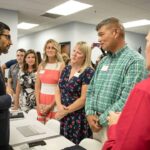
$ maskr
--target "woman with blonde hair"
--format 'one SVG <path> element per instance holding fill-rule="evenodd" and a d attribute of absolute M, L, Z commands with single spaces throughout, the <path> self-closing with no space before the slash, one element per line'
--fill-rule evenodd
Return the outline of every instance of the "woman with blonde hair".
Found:
<path fill-rule="evenodd" d="M 38 116 L 38 120 L 42 122 L 43 123 L 45 123 L 50 119 L 55 117 L 55 113 L 56 113 L 54 109 L 55 104 L 55 100 L 54 96 L 55 94 L 55 90 L 56 86 L 57 86 L 61 71 L 64 67 L 64 65 L 60 52 L 60 47 L 58 43 L 54 40 L 53 39 L 49 39 L 46 43 L 44 47 L 44 55 L 42 63 L 39 65 L 37 75 L 35 88 L 36 92 L 36 99 Z"/>
<path fill-rule="evenodd" d="M 63 135 L 70 140 L 76 144 L 80 144 L 78 143 L 83 139 L 87 137 L 92 137 L 92 133 L 86 119 L 84 107 L 86 98 L 86 93 L 88 85 L 94 73 L 94 71 L 92 67 L 91 66 L 91 59 L 90 61 L 91 55 L 91 50 L 90 46 L 88 46 L 86 42 L 80 42 L 77 43 L 73 51 L 71 59 L 70 65 L 66 66 L 64 70 L 62 72 L 59 82 L 59 87 L 57 88 L 55 98 L 56 96 L 56 102 L 58 110 L 57 115 L 56 113 L 56 118 L 60 119 L 61 125 L 60 130 L 60 134 Z"/>

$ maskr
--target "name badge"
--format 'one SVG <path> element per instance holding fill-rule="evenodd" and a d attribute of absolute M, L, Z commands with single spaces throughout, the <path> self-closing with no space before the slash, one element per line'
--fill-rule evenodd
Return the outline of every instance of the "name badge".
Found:
<path fill-rule="evenodd" d="M 44 74 L 45 70 L 40 70 L 40 74 Z"/>
<path fill-rule="evenodd" d="M 76 77 L 80 77 L 78 76 L 82 73 L 76 72 L 74 75 Z"/>
<path fill-rule="evenodd" d="M 102 67 L 101 70 L 102 71 L 108 71 L 109 66 L 106 66 L 106 65 Z"/>

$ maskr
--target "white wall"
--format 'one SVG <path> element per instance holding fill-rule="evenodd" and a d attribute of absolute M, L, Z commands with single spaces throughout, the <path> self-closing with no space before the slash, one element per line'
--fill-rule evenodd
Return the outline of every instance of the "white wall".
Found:
<path fill-rule="evenodd" d="M 91 44 L 98 41 L 96 29 L 95 31 L 96 28 L 95 25 L 88 24 L 77 22 L 75 23 L 74 24 L 74 30 L 75 34 L 74 37 L 75 37 L 72 45 L 75 45 L 76 43 L 76 42 L 80 41 L 84 41 L 88 42 L 91 46 Z"/>
<path fill-rule="evenodd" d="M 19 38 L 18 41 L 18 48 L 22 48 L 29 49 L 31 48 L 37 50 L 35 51 L 39 51 L 43 52 L 43 48 L 45 43 L 48 39 L 53 38 L 59 42 L 64 42 L 71 41 L 71 49 L 72 49 L 76 42 L 82 40 L 89 42 L 89 44 L 93 43 L 93 42 L 97 41 L 97 37 L 96 36 L 97 34 L 95 30 L 95 26 L 93 25 L 86 24 L 73 22 L 71 23 L 65 24 L 52 29 L 46 30 L 36 33 L 23 37 Z"/>
<path fill-rule="evenodd" d="M 139 47 L 141 47 L 142 51 L 142 55 L 145 56 L 145 47 L 146 43 L 145 36 L 147 36 L 143 34 L 139 34 L 131 32 L 126 32 L 126 41 L 127 43 L 130 47 L 131 48 L 134 50 L 138 50 Z"/>
<path fill-rule="evenodd" d="M 11 59 L 14 59 L 16 55 L 17 45 L 17 29 L 18 19 L 18 15 L 16 11 L 12 11 L 3 9 L 0 9 L 0 21 L 5 23 L 10 27 L 11 31 L 11 37 L 13 45 L 10 48 L 8 54 L 4 54 L 0 55 L 0 60 L 1 64 L 2 64 Z"/>
<path fill-rule="evenodd" d="M 87 41 L 90 44 L 94 43 L 92 42 L 97 42 L 98 39 L 96 29 L 95 31 L 95 26 L 93 25 L 77 22 L 74 22 L 70 23 L 55 27 L 55 28 L 50 29 L 36 33 L 23 37 L 19 38 L 18 43 L 18 48 L 22 48 L 29 49 L 31 48 L 37 50 L 35 51 L 39 51 L 43 52 L 43 48 L 44 44 L 49 38 L 53 38 L 59 42 L 62 42 L 71 41 L 71 49 L 72 49 L 76 42 L 80 41 L 81 40 Z M 145 47 L 145 35 L 133 33 L 131 32 L 126 32 L 126 41 L 131 48 L 135 50 L 136 50 L 141 46 L 144 51 Z"/>
<path fill-rule="evenodd" d="M 52 38 L 59 42 L 64 42 L 71 41 L 71 44 L 74 40 L 75 36 L 74 37 L 75 32 L 74 27 L 75 26 L 74 23 L 70 23 L 63 25 L 53 28 L 32 34 L 21 38 L 19 38 L 18 43 L 18 48 L 33 49 L 37 51 L 43 52 L 43 48 L 45 43 L 47 40 Z"/>

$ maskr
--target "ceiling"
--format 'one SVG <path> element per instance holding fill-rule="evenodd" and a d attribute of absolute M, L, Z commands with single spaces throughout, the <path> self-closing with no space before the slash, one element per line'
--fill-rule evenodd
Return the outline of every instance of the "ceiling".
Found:
<path fill-rule="evenodd" d="M 27 22 L 39 24 L 39 26 L 29 30 L 18 30 L 19 36 L 23 36 L 35 32 L 47 29 L 48 28 L 52 28 L 56 26 L 70 22 L 77 21 L 96 25 L 98 23 L 103 19 L 114 16 L 115 17 L 120 18 L 121 22 L 126 22 L 135 20 L 144 19 L 150 19 L 150 14 L 149 10 L 150 6 L 150 0 L 75 0 L 77 1 L 84 2 L 92 5 L 94 6 L 90 8 L 83 11 L 78 12 L 78 13 L 66 16 L 61 16 L 57 18 L 52 18 L 41 16 L 43 14 L 48 10 L 53 7 L 57 5 L 67 1 L 68 0 L 0 0 L 0 8 L 11 10 L 14 10 L 18 12 L 18 19 L 19 23 L 22 22 Z M 145 34 L 149 31 L 150 27 L 150 25 L 146 26 L 133 28 L 128 29 L 128 31 Z"/>

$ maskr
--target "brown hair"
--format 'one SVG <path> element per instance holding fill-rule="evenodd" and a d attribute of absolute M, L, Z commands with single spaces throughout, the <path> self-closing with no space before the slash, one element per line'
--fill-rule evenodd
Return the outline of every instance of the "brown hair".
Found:
<path fill-rule="evenodd" d="M 23 62 L 23 69 L 22 67 L 23 72 L 28 72 L 28 67 L 29 67 L 27 63 L 26 64 L 26 60 L 25 60 L 28 55 L 30 54 L 34 54 L 35 58 L 35 64 L 33 66 L 33 72 L 36 72 L 38 67 L 38 65 L 36 64 L 38 64 L 37 60 L 37 56 L 34 50 L 30 49 L 25 53 L 25 54 Z"/>

